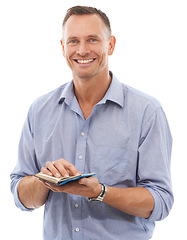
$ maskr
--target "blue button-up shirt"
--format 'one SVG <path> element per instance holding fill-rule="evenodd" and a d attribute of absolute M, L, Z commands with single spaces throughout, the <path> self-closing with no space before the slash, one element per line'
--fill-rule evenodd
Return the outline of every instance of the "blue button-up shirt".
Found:
<path fill-rule="evenodd" d="M 65 84 L 54 91 L 39 98 L 33 103 L 29 111 L 27 119 L 24 125 L 20 142 L 18 161 L 16 166 L 11 175 L 11 189 L 17 206 L 23 210 L 32 211 L 32 209 L 26 209 L 19 199 L 17 188 L 19 182 L 24 176 L 36 174 L 47 162 L 64 158 L 73 164 L 81 173 L 95 172 L 99 181 L 109 186 L 122 188 L 137 187 L 144 187 L 150 191 L 154 198 L 155 203 L 153 212 L 148 219 L 132 216 L 118 210 L 102 202 L 88 202 L 88 198 L 64 193 L 50 192 L 45 204 L 44 225 L 44 240 L 76 239 L 105 240 L 146 240 L 151 238 L 154 229 L 155 221 L 163 219 L 168 215 L 173 203 L 173 196 L 171 186 L 170 163 L 172 139 L 165 115 L 157 100 L 121 83 L 113 75 L 111 84 L 104 98 L 95 106 L 91 115 L 85 120 L 74 93 L 73 82 Z"/>

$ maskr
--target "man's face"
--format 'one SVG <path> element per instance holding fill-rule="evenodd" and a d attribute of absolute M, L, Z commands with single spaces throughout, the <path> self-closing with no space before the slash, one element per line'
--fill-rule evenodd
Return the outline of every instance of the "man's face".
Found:
<path fill-rule="evenodd" d="M 104 71 L 108 71 L 108 55 L 111 55 L 113 52 L 115 44 L 115 37 L 110 37 L 107 28 L 104 24 L 100 17 L 96 14 L 91 15 L 81 15 L 83 16 L 72 15 L 68 20 L 65 25 L 64 29 L 62 45 L 63 49 L 63 54 L 66 59 L 68 64 L 72 71 L 74 77 L 81 79 L 88 79 L 93 77 L 103 72 Z"/>

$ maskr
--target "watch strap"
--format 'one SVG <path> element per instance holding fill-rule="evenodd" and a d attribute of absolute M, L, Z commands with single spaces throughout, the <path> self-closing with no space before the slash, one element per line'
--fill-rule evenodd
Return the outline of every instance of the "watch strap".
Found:
<path fill-rule="evenodd" d="M 105 196 L 107 191 L 107 187 L 102 183 L 100 183 L 102 188 L 100 194 L 99 193 L 98 197 L 94 198 L 88 198 L 88 201 L 98 201 L 102 202 Z"/>

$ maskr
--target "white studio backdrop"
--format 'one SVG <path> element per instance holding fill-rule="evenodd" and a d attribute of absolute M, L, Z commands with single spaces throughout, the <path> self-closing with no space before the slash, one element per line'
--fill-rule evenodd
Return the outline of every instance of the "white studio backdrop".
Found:
<path fill-rule="evenodd" d="M 177 0 L 141 0 L 116 1 L 84 0 L 31 0 L 8 0 L 0 2 L 0 29 L 1 33 L 0 42 L 0 107 L 1 115 L 0 119 L 1 147 L 1 196 L 0 201 L 2 222 L 1 227 L 1 235 L 9 239 L 29 240 L 34 239 L 42 239 L 43 207 L 31 213 L 23 212 L 15 207 L 10 190 L 10 180 L 9 176 L 16 163 L 19 139 L 24 121 L 31 103 L 38 97 L 71 80 L 71 72 L 63 58 L 60 44 L 61 34 L 61 24 L 67 9 L 72 6 L 77 5 L 94 6 L 101 9 L 109 16 L 114 34 L 117 39 L 116 48 L 109 60 L 111 69 L 120 81 L 149 94 L 159 99 L 166 113 L 171 129 L 173 137 L 172 172 L 175 204 L 168 218 L 156 224 L 156 229 L 153 236 L 153 240 L 177 239 L 187 239 L 186 226 L 186 217 L 187 213 L 186 206 L 187 199 L 186 188 L 186 161 L 187 109 L 187 97 L 186 93 L 187 69 L 187 1 Z"/>

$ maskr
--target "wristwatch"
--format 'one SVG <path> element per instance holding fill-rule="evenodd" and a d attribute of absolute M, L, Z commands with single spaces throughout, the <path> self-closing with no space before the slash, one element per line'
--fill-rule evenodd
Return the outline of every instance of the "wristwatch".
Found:
<path fill-rule="evenodd" d="M 102 183 L 100 183 L 102 188 L 100 193 L 98 197 L 96 198 L 88 198 L 88 201 L 91 201 L 89 202 L 94 201 L 98 201 L 102 202 L 105 196 L 107 191 L 107 187 Z"/>

